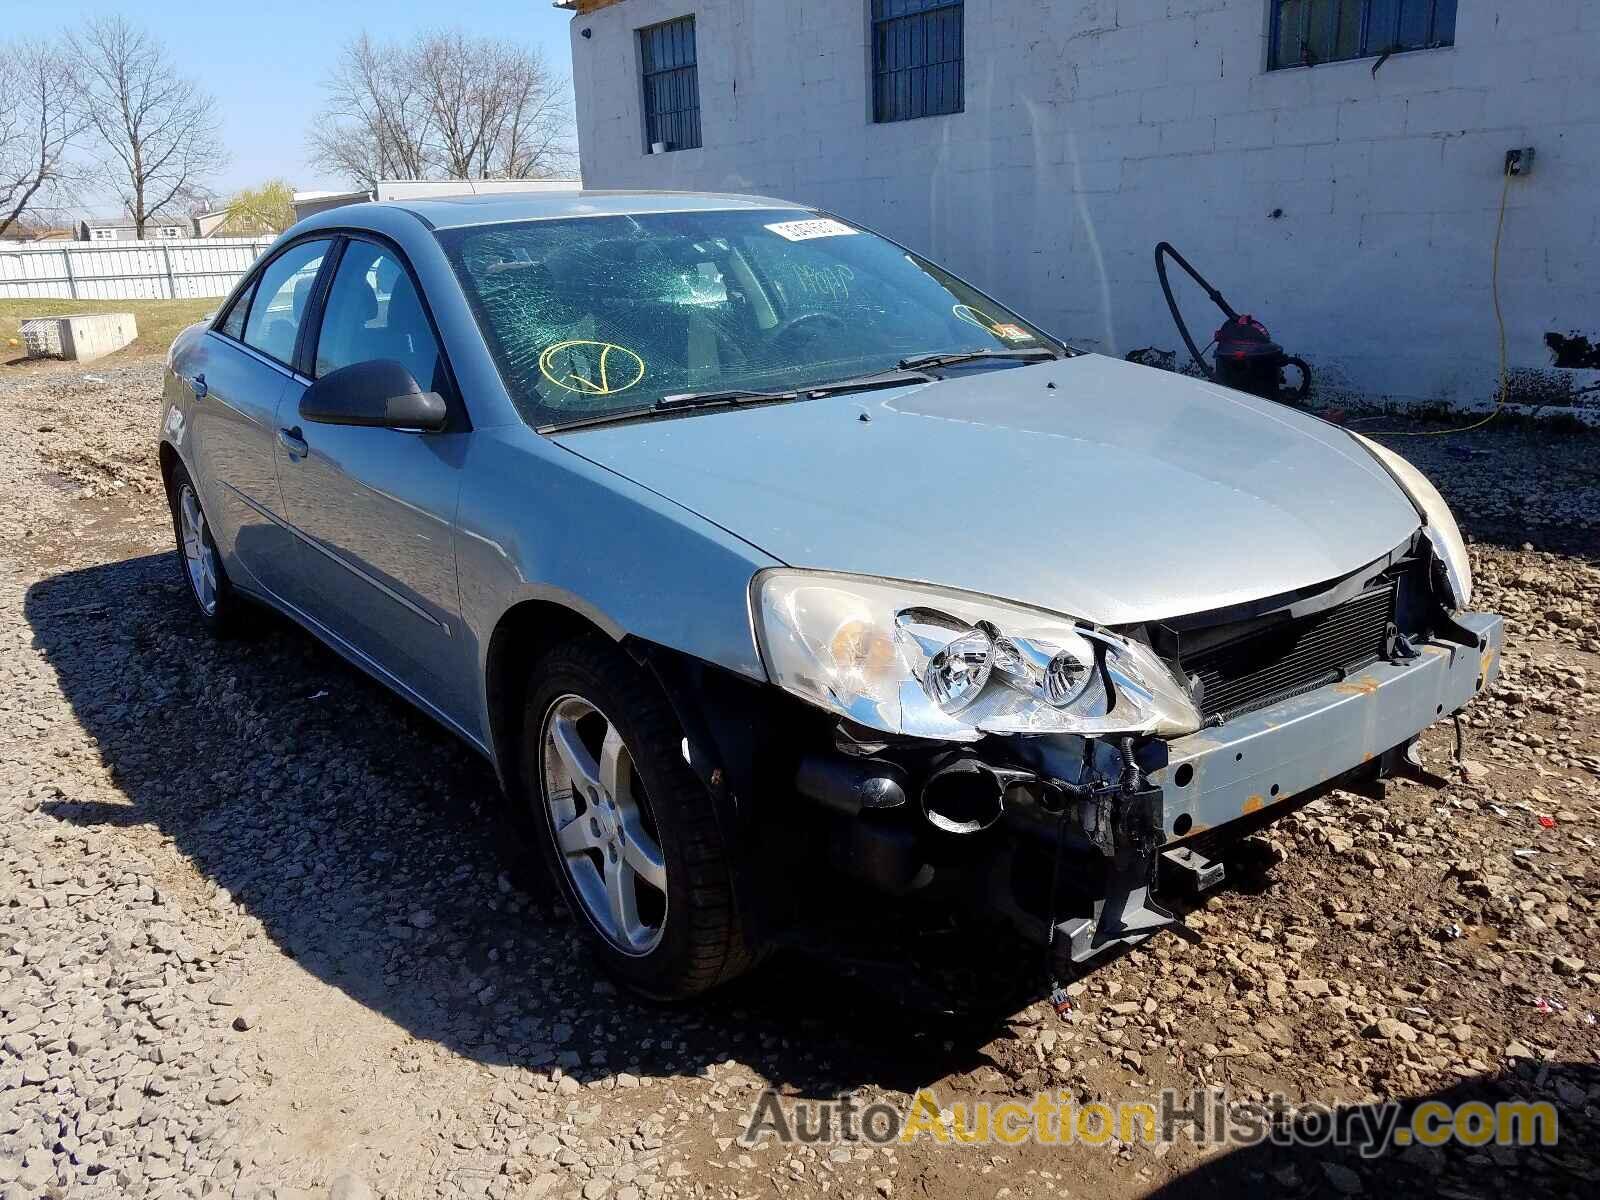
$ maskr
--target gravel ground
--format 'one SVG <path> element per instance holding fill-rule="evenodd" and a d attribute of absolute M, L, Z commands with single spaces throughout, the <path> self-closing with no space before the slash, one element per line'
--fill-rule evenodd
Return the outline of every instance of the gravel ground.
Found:
<path fill-rule="evenodd" d="M 474 755 L 273 617 L 244 642 L 209 642 L 184 607 L 152 451 L 161 371 L 154 360 L 0 373 L 0 1131 L 0 1200 L 35 1196 L 640 1197 L 1139 1195 L 1226 1186 L 1292 1194 L 1594 1194 L 1600 964 L 1593 857 L 1600 804 L 1600 439 L 1508 428 L 1391 441 L 1437 480 L 1473 537 L 1481 601 L 1509 618 L 1503 680 L 1467 712 L 1468 761 L 1443 791 L 1396 784 L 1382 802 L 1339 793 L 1303 808 L 1259 839 L 1262 873 L 1195 914 L 1199 944 L 1162 936 L 1077 981 L 1068 1022 L 1037 1001 L 1037 956 L 916 925 L 859 933 L 890 973 L 783 955 L 753 980 L 690 1010 L 651 1009 L 620 996 L 598 976 L 548 895 L 514 884 L 483 815 L 494 782 Z M 1558 1104 L 1564 1137 L 1551 1149 L 1407 1150 L 1370 1161 L 1334 1150 L 1111 1146 L 743 1146 L 734 1140 L 761 1088 L 905 1103 L 925 1085 L 944 1103 L 1058 1090 L 1081 1100 L 1146 1100 L 1165 1086 L 1358 1106 L 1395 1098 L 1540 1098 Z M 912 1002 L 912 981 L 965 972 L 994 997 L 1034 984 L 1033 1000 L 996 1015 L 945 1018 Z M 1430 762 L 1448 770 L 1448 726 L 1426 740 Z"/>

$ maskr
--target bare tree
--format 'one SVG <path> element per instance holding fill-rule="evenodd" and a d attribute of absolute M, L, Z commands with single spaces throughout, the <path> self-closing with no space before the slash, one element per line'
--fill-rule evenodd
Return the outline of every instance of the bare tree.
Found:
<path fill-rule="evenodd" d="M 487 45 L 457 30 L 423 36 L 406 54 L 425 100 L 428 126 L 437 165 L 447 177 L 461 179 L 486 176 L 503 110 L 500 81 L 494 69 L 499 64 L 488 62 Z"/>
<path fill-rule="evenodd" d="M 67 154 L 84 124 L 73 103 L 79 87 L 68 59 L 57 47 L 35 41 L 0 45 L 0 237 L 30 216 L 38 217 L 47 200 L 65 200 L 75 178 Z"/>
<path fill-rule="evenodd" d="M 69 45 L 83 72 L 82 111 L 101 141 L 106 182 L 116 191 L 134 221 L 137 236 L 143 239 L 146 222 L 159 214 L 203 202 L 208 193 L 203 180 L 226 164 L 227 154 L 221 142 L 215 102 L 196 82 L 178 75 L 162 44 L 118 15 L 92 20 L 81 34 L 69 35 Z"/>
<path fill-rule="evenodd" d="M 564 81 L 554 75 L 539 54 L 520 50 L 507 58 L 503 70 L 504 117 L 497 142 L 498 161 L 495 172 L 496 176 L 519 179 L 546 178 L 570 172 L 575 166 L 573 123 Z"/>
<path fill-rule="evenodd" d="M 476 37 L 454 30 L 423 34 L 407 45 L 378 44 L 365 33 L 348 45 L 325 85 L 329 99 L 308 137 L 314 163 L 370 189 L 383 178 L 527 178 L 553 175 L 571 165 L 571 117 L 566 102 L 566 81 L 552 72 L 539 52 L 502 39 Z"/>
<path fill-rule="evenodd" d="M 429 129 L 427 104 L 401 50 L 376 43 L 365 32 L 346 46 L 325 85 L 329 98 L 308 138 L 313 163 L 371 189 L 383 178 L 425 178 L 428 172 L 429 155 L 426 140 Z"/>

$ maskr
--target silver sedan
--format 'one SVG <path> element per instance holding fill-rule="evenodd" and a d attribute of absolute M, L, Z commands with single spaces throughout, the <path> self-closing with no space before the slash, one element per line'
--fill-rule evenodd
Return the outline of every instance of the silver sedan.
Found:
<path fill-rule="evenodd" d="M 807 921 L 805 898 L 828 877 L 992 914 L 1078 962 L 1181 922 L 1187 898 L 1226 881 L 1230 846 L 1330 786 L 1369 787 L 1416 766 L 1417 733 L 1467 703 L 1497 671 L 1501 621 L 1470 609 L 1472 578 L 1460 533 L 1438 492 L 1395 453 L 1300 412 L 1199 381 L 1076 350 L 916 253 L 839 218 L 773 199 L 706 195 L 550 193 L 349 206 L 302 221 L 267 252 L 211 320 L 180 335 L 169 356 L 159 449 L 187 586 L 200 622 L 220 635 L 248 621 L 251 602 L 276 608 L 480 750 L 496 767 L 518 845 L 547 863 L 606 966 L 634 989 L 686 997 L 734 976 Z"/>

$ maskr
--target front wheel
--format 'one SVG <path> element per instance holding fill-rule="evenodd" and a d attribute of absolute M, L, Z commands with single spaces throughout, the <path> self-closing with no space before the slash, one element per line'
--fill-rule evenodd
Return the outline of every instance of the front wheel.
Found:
<path fill-rule="evenodd" d="M 735 905 L 730 856 L 707 789 L 680 758 L 681 730 L 655 680 L 608 643 L 587 639 L 554 648 L 538 665 L 524 716 L 523 794 L 532 806 L 536 839 L 567 902 L 606 968 L 632 989 L 655 998 L 672 999 L 695 995 L 741 974 L 752 961 Z"/>

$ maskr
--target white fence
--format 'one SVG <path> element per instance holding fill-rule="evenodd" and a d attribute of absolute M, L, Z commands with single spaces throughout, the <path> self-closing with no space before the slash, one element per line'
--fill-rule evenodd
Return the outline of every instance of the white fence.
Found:
<path fill-rule="evenodd" d="M 117 243 L 83 241 L 0 245 L 0 298 L 51 298 L 97 300 L 195 298 L 225 295 L 273 239 L 235 237 L 206 239 L 155 239 Z"/>

